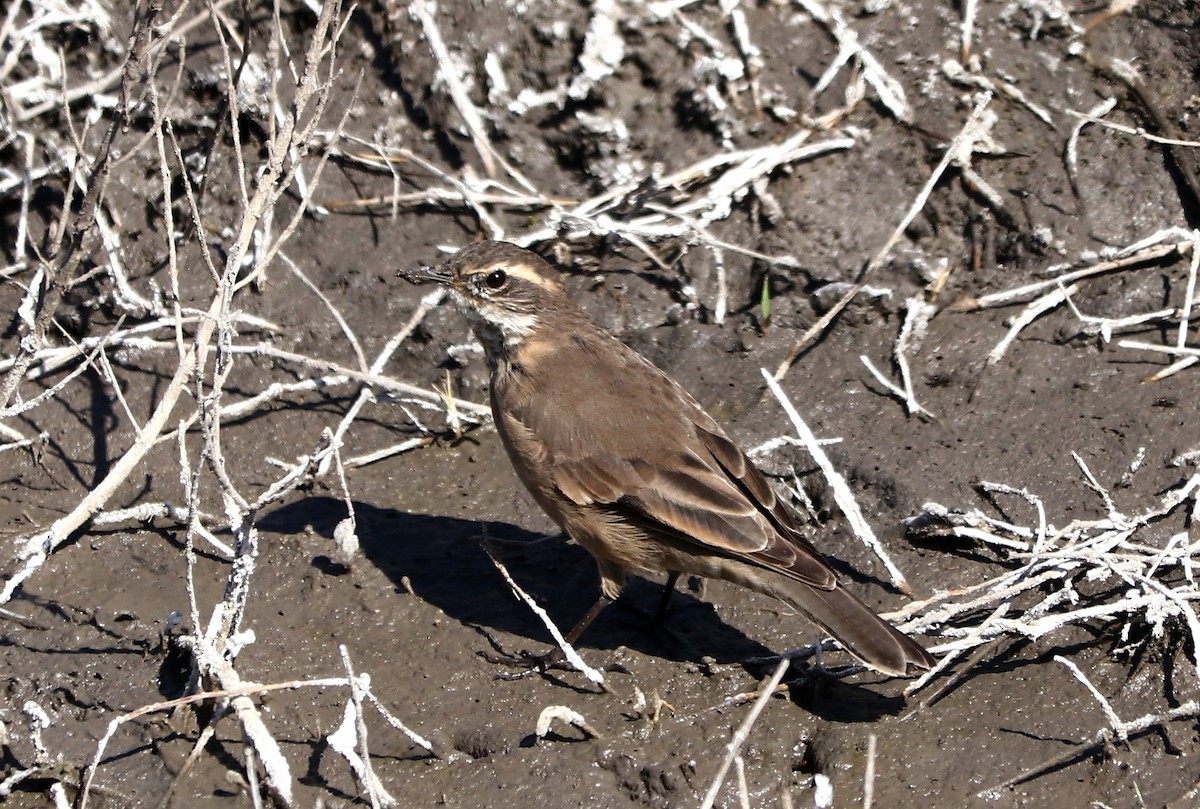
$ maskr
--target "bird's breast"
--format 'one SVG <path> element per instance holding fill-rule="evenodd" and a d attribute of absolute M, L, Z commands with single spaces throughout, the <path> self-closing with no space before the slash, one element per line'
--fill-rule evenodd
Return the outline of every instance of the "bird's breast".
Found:
<path fill-rule="evenodd" d="M 493 395 L 493 411 L 496 428 L 516 474 L 541 508 L 561 527 L 565 528 L 576 508 L 563 495 L 554 482 L 552 461 L 545 445 L 518 417 L 498 406 Z"/>

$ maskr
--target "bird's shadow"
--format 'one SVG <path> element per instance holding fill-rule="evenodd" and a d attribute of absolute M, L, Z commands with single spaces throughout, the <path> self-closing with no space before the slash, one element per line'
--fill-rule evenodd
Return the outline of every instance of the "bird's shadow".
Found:
<path fill-rule="evenodd" d="M 485 532 L 494 552 L 517 583 L 541 605 L 565 633 L 588 610 L 601 592 L 595 563 L 586 551 L 560 537 L 548 537 L 505 523 L 475 521 L 406 512 L 355 501 L 354 506 L 358 538 L 363 555 L 400 587 L 407 587 L 448 616 L 478 630 L 491 643 L 499 632 L 530 640 L 529 651 L 546 652 L 554 642 L 542 622 L 513 595 L 480 543 Z M 769 649 L 722 620 L 712 605 L 682 587 L 671 596 L 670 609 L 660 626 L 651 620 L 662 594 L 663 583 L 632 578 L 617 602 L 599 615 L 575 645 L 582 649 L 613 650 L 622 646 L 646 655 L 679 662 L 711 661 L 720 664 L 736 664 L 771 653 Z M 845 721 L 865 721 L 899 710 L 900 704 L 851 683 L 838 682 L 836 700 L 831 693 L 793 692 L 793 699 L 818 716 Z M 335 527 L 347 515 L 344 501 L 330 497 L 313 496 L 278 508 L 264 515 L 257 524 L 261 529 L 290 535 L 311 529 L 332 541 Z M 327 555 L 317 555 L 310 563 L 328 576 L 347 572 Z M 874 697 L 870 717 L 857 710 L 850 716 L 836 705 L 848 699 L 862 706 L 864 696 Z M 756 665 L 746 667 L 755 677 L 762 672 Z"/>
<path fill-rule="evenodd" d="M 538 645 L 554 643 L 542 622 L 515 598 L 481 545 L 485 532 L 495 554 L 519 585 L 541 605 L 565 634 L 601 594 L 595 563 L 586 551 L 560 537 L 546 537 L 503 522 L 482 522 L 411 513 L 354 502 L 357 531 L 363 555 L 399 586 L 407 587 L 452 618 L 488 634 L 499 632 L 526 638 Z M 614 649 L 621 647 L 676 661 L 690 661 L 708 657 L 721 664 L 769 654 L 769 649 L 722 621 L 712 606 L 681 587 L 672 597 L 670 609 L 660 629 L 650 621 L 662 592 L 662 583 L 633 578 L 616 604 L 605 610 L 578 640 L 579 648 Z M 345 502 L 321 495 L 285 505 L 261 517 L 259 528 L 289 535 L 310 529 L 332 539 L 335 526 L 346 516 Z M 310 562 L 328 576 L 342 574 L 346 570 L 323 554 Z"/>

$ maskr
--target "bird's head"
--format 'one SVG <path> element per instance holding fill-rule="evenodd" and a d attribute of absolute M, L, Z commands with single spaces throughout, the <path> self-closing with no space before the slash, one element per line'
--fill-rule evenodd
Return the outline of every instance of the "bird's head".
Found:
<path fill-rule="evenodd" d="M 413 283 L 436 282 L 448 288 L 461 308 L 471 318 L 487 352 L 513 349 L 545 322 L 556 315 L 579 314 L 568 296 L 556 269 L 535 253 L 507 242 L 482 241 L 463 248 L 437 267 L 423 267 L 398 271 L 399 276 Z"/>

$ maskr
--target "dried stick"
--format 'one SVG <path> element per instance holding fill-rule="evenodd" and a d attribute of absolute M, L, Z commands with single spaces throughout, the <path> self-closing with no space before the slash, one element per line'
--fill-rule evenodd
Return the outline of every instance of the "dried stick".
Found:
<path fill-rule="evenodd" d="M 949 60 L 942 64 L 943 73 L 951 81 L 957 84 L 982 90 L 995 94 L 1000 93 L 1019 103 L 1050 128 L 1054 129 L 1056 125 L 1049 111 L 1029 100 L 1019 88 L 1008 82 L 998 79 L 993 79 L 968 71 L 960 62 Z M 967 0 L 973 4 L 974 0 Z"/>
<path fill-rule="evenodd" d="M 371 703 L 390 726 L 400 731 L 405 735 L 416 745 L 423 748 L 436 757 L 444 758 L 431 741 L 423 737 L 410 729 L 394 716 L 371 691 L 368 683 L 362 685 L 364 697 Z"/>
<path fill-rule="evenodd" d="M 871 732 L 868 737 L 864 778 L 862 809 L 872 809 L 874 797 L 874 789 L 876 769 L 876 758 L 877 736 Z"/>
<path fill-rule="evenodd" d="M 1083 196 L 1080 192 L 1078 184 L 1078 142 L 1084 128 L 1092 117 L 1099 117 L 1107 114 L 1115 108 L 1118 99 L 1114 97 L 1108 99 L 1093 107 L 1086 116 L 1074 125 L 1064 147 L 1064 162 L 1067 175 L 1076 198 L 1082 204 Z M 1069 114 L 1078 115 L 1074 111 L 1068 110 Z"/>
<path fill-rule="evenodd" d="M 213 301 L 206 319 L 201 321 L 195 342 L 182 358 L 175 372 L 162 394 L 157 407 L 146 422 L 140 435 L 133 444 L 113 465 L 104 479 L 64 516 L 43 531 L 28 538 L 20 545 L 15 557 L 25 564 L 6 580 L 0 591 L 0 605 L 6 604 L 22 584 L 45 563 L 49 556 L 76 531 L 102 509 L 109 499 L 139 464 L 165 426 L 185 386 L 197 365 L 197 347 L 210 341 L 216 327 L 216 317 L 220 308 L 220 299 Z"/>
<path fill-rule="evenodd" d="M 465 122 L 489 177 L 495 177 L 498 163 L 508 174 L 528 191 L 536 194 L 536 187 L 518 171 L 506 162 L 492 146 L 486 132 L 486 128 L 481 115 L 470 99 L 467 91 L 452 60 L 433 15 L 436 6 L 428 0 L 411 0 L 410 11 L 420 23 L 439 67 L 439 71 L 446 84 L 452 100 Z"/>
<path fill-rule="evenodd" d="M 931 419 L 934 415 L 919 404 L 916 399 L 911 377 L 908 356 L 923 340 L 929 321 L 936 311 L 936 307 L 928 303 L 920 296 L 913 296 L 905 302 L 905 318 L 893 349 L 893 359 L 901 377 L 902 387 L 896 385 L 886 378 L 865 355 L 860 355 L 860 359 L 875 378 L 888 392 L 904 403 L 908 416 L 916 415 Z"/>
<path fill-rule="evenodd" d="M 351 694 L 346 706 L 345 718 L 341 729 L 328 737 L 331 746 L 349 762 L 360 780 L 366 787 L 373 809 L 394 807 L 398 803 L 383 786 L 371 766 L 368 742 L 368 733 L 363 713 L 363 704 L 365 697 L 365 687 L 369 685 L 369 677 L 362 675 L 362 681 L 354 674 L 348 650 L 345 645 L 338 645 Z M 353 745 L 355 739 L 358 746 L 357 755 Z M 347 739 L 342 737 L 344 732 Z"/>
<path fill-rule="evenodd" d="M 122 725 L 153 713 L 172 711 L 179 707 L 215 700 L 223 700 L 284 690 L 307 688 L 324 688 L 348 686 L 349 682 L 343 677 L 306 680 L 297 680 L 268 684 L 242 684 L 236 687 L 195 693 L 175 699 L 146 705 L 110 720 L 104 734 L 98 742 L 92 761 L 84 771 L 78 799 L 79 809 L 85 809 L 91 789 L 91 783 L 100 765 L 109 742 Z"/>
<path fill-rule="evenodd" d="M 1192 569 L 1200 543 L 1188 543 L 1184 532 L 1160 545 L 1137 538 L 1147 526 L 1159 526 L 1166 517 L 1195 499 L 1200 491 L 1200 474 L 1196 474 L 1160 497 L 1155 504 L 1131 515 L 1116 511 L 1111 497 L 1082 466 L 1081 470 L 1102 501 L 1108 515 L 1098 519 L 1073 521 L 1059 530 L 1052 529 L 1039 499 L 1022 490 L 989 484 L 983 488 L 991 492 L 1015 494 L 1029 501 L 1038 511 L 1038 528 L 1026 528 L 992 520 L 977 512 L 953 512 L 929 503 L 921 516 L 906 521 L 914 534 L 968 536 L 987 546 L 1005 549 L 1005 555 L 1023 563 L 1020 568 L 970 588 L 940 593 L 923 602 L 910 604 L 900 613 L 919 616 L 904 625 L 911 631 L 935 627 L 952 641 L 939 647 L 944 654 L 937 670 L 950 658 L 1000 637 L 1037 638 L 1066 626 L 1099 618 L 1118 625 L 1126 638 L 1134 624 L 1150 624 L 1151 636 L 1160 636 L 1172 615 L 1182 618 L 1193 643 L 1200 643 L 1200 619 L 1193 604 L 1200 599 Z M 1115 577 L 1126 583 L 1104 599 L 1086 599 L 1074 589 L 1077 582 Z M 1033 605 L 1019 610 L 1015 600 L 1019 595 L 1034 598 Z M 1183 582 L 1167 578 L 1168 570 L 1184 568 Z M 908 687 L 909 694 L 930 682 L 927 674 Z M 969 617 L 990 606 L 990 615 L 981 621 Z"/>
<path fill-rule="evenodd" d="M 1160 714 L 1148 714 L 1130 721 L 1122 721 L 1109 703 L 1074 663 L 1060 656 L 1054 656 L 1056 661 L 1066 666 L 1076 678 L 1080 680 L 1102 707 L 1109 724 L 1094 735 L 1091 740 L 1050 759 L 1043 763 L 978 794 L 985 795 L 1031 780 L 1044 774 L 1084 758 L 1109 745 L 1113 740 L 1128 741 L 1132 736 L 1139 735 L 1153 728 L 1163 727 L 1171 722 L 1183 719 L 1193 719 L 1200 715 L 1200 703 L 1192 700 Z"/>
<path fill-rule="evenodd" d="M 605 688 L 604 676 L 600 671 L 588 665 L 561 632 L 543 608 L 516 583 L 507 569 L 492 552 L 486 539 L 481 545 L 514 594 L 533 611 L 546 627 L 567 660 L 589 680 L 600 687 Z"/>
<path fill-rule="evenodd" d="M 496 159 L 495 152 L 490 143 L 482 117 L 472 102 L 452 60 L 433 15 L 435 7 L 433 3 L 425 0 L 415 0 L 410 5 L 410 12 L 421 25 L 428 43 L 438 63 L 440 73 L 447 86 L 451 98 L 465 122 L 489 177 L 496 176 Z"/>
<path fill-rule="evenodd" d="M 814 96 L 831 82 L 837 69 L 856 56 L 859 61 L 865 80 L 875 91 L 881 103 L 900 121 L 908 122 L 912 120 L 912 110 L 906 98 L 902 85 L 886 72 L 876 58 L 859 43 L 857 35 L 846 23 L 836 6 L 825 7 L 815 0 L 796 0 L 797 4 L 826 29 L 838 44 L 839 50 L 834 62 L 814 88 Z"/>
<path fill-rule="evenodd" d="M 407 322 L 388 342 L 367 371 L 370 376 L 379 376 L 384 367 L 401 344 L 417 327 L 429 311 L 438 305 L 444 297 L 444 290 L 439 289 L 423 297 L 420 303 Z M 359 392 L 359 396 L 340 421 L 334 432 L 334 442 L 338 445 L 361 410 L 373 397 L 370 386 L 364 386 Z M 318 474 L 324 474 L 329 466 L 327 462 L 318 468 Z M 447 407 L 454 408 L 458 405 L 452 400 Z M 452 399 L 447 393 L 447 399 Z"/>
<path fill-rule="evenodd" d="M 1179 329 L 1176 338 L 1176 348 L 1181 349 L 1185 347 L 1190 326 L 1190 319 L 1193 307 L 1196 301 L 1197 277 L 1200 270 L 1200 233 L 1197 233 L 1197 240 L 1193 242 L 1191 259 L 1183 303 L 1181 309 Z"/>
<path fill-rule="evenodd" d="M 981 127 L 984 112 L 991 98 L 990 94 L 984 93 L 977 98 L 975 106 L 966 123 L 947 148 L 943 157 L 897 227 L 878 253 L 874 256 L 861 273 L 857 282 L 837 303 L 796 341 L 776 370 L 773 379 L 779 381 L 803 351 L 822 333 L 865 286 L 868 276 L 883 263 L 894 245 L 900 238 L 916 216 L 923 208 L 937 182 L 952 162 L 958 161 L 964 165 L 976 141 L 986 134 Z"/>
<path fill-rule="evenodd" d="M 781 660 L 772 675 L 760 690 L 759 696 L 727 746 L 726 755 L 707 791 L 699 809 L 712 809 L 715 799 L 734 760 L 738 755 L 742 746 L 749 737 L 751 729 L 761 714 L 766 704 L 775 693 L 776 688 L 780 683 L 790 664 L 788 660 Z"/>
<path fill-rule="evenodd" d="M 720 0 L 721 11 L 728 17 L 734 38 L 743 62 L 745 75 L 749 85 L 752 102 L 756 111 L 761 114 L 763 103 L 759 79 L 764 63 L 761 51 L 751 40 L 744 10 L 739 7 L 741 0 Z"/>
<path fill-rule="evenodd" d="M 1071 295 L 1078 291 L 1077 285 L 1053 290 L 1028 304 L 1017 317 L 1013 318 L 1009 330 L 1004 337 L 987 356 L 986 364 L 990 366 L 998 363 L 1004 356 L 1012 344 L 1023 330 L 1038 318 L 1061 305 Z"/>
<path fill-rule="evenodd" d="M 1160 144 L 1194 148 L 1200 147 L 1200 141 L 1194 141 L 1160 136 L 1149 132 L 1140 127 L 1132 127 L 1105 120 L 1101 116 L 1115 107 L 1117 99 L 1113 98 L 1099 107 L 1101 112 L 1094 111 L 1086 113 L 1068 109 L 1067 113 L 1081 120 L 1081 123 L 1093 123 L 1112 130 L 1142 138 L 1147 141 Z"/>
<path fill-rule="evenodd" d="M 977 6 L 977 0 L 964 0 L 962 7 L 960 58 L 960 62 L 965 65 L 970 60 L 975 17 Z M 870 808 L 864 802 L 864 809 Z"/>
<path fill-rule="evenodd" d="M 58 254 L 49 262 L 41 264 L 40 290 L 31 290 L 36 308 L 28 333 L 20 340 L 17 358 L 0 383 L 0 409 L 8 405 L 35 353 L 44 344 L 46 331 L 64 295 L 70 287 L 85 257 L 84 244 L 91 237 L 96 225 L 96 218 L 107 189 L 113 142 L 118 131 L 129 124 L 128 116 L 118 115 L 112 119 L 101 141 L 83 197 L 80 212 L 74 219 L 65 245 L 54 247 Z M 153 25 L 161 8 L 161 0 L 156 0 L 148 5 L 145 12 L 136 22 L 122 70 L 121 101 L 117 107 L 124 113 L 129 107 L 129 96 L 138 77 L 137 72 L 150 44 Z M 64 204 L 59 222 L 60 232 L 64 232 L 71 215 L 72 201 L 69 197 Z M 83 169 L 81 157 L 76 164 L 76 169 Z M 0 605 L 6 600 L 0 595 Z M 67 188 L 74 190 L 74 182 Z"/>
<path fill-rule="evenodd" d="M 834 494 L 835 499 L 857 537 L 873 551 L 886 567 L 893 583 L 901 592 L 911 595 L 912 591 L 906 579 L 884 550 L 862 513 L 853 494 L 843 476 L 837 471 L 812 432 L 782 389 L 766 369 L 761 370 L 769 388 L 789 418 L 813 460 L 821 469 Z"/>
<path fill-rule="evenodd" d="M 131 523 L 150 523 L 157 519 L 166 519 L 177 523 L 187 525 L 192 516 L 189 508 L 177 506 L 168 502 L 149 502 L 126 508 L 99 512 L 91 521 L 92 528 L 109 529 Z M 209 515 L 196 512 L 196 532 L 210 544 L 220 555 L 231 559 L 234 555 L 234 550 L 220 540 L 201 524 L 197 520 L 212 520 Z"/>
<path fill-rule="evenodd" d="M 234 345 L 229 348 L 231 354 L 254 354 L 289 361 L 366 383 L 387 391 L 432 401 L 439 401 L 444 397 L 432 391 L 376 374 L 359 372 L 336 363 L 280 349 L 268 344 L 251 345 Z M 491 407 L 452 397 L 451 403 L 457 408 L 481 420 L 490 418 Z"/>
<path fill-rule="evenodd" d="M 993 293 L 965 301 L 955 306 L 961 311 L 972 311 L 1023 302 L 1049 290 L 1080 280 L 1142 264 L 1153 264 L 1167 259 L 1186 254 L 1196 248 L 1190 232 L 1179 229 L 1167 229 L 1120 250 L 1115 257 L 1072 271 L 1065 272 L 1043 281 L 1034 282 L 1014 289 Z M 1173 238 L 1179 241 L 1163 243 Z"/>
<path fill-rule="evenodd" d="M 331 1 L 323 7 L 305 57 L 305 63 L 292 107 L 293 117 L 282 122 L 268 146 L 268 158 L 258 175 L 253 194 L 248 200 L 223 269 L 218 273 L 202 239 L 200 245 L 207 268 L 217 282 L 216 292 L 190 343 L 182 341 L 182 318 L 176 305 L 176 330 L 179 361 L 175 375 L 145 429 L 107 477 L 70 516 L 51 528 L 66 533 L 92 514 L 138 462 L 163 428 L 186 382 L 195 379 L 206 441 L 201 456 L 217 480 L 236 539 L 235 559 L 222 601 L 215 610 L 205 632 L 195 637 L 193 650 L 198 672 L 211 681 L 236 688 L 241 678 L 231 663 L 248 637 L 238 632 L 246 605 L 257 540 L 253 517 L 256 510 L 296 485 L 309 465 L 308 458 L 253 502 L 239 494 L 225 470 L 220 441 L 219 404 L 224 381 L 231 369 L 233 322 L 231 303 L 240 270 L 260 227 L 299 168 L 286 162 L 298 156 L 294 144 L 307 141 L 323 109 L 330 85 L 319 76 L 324 59 L 334 64 L 336 27 L 331 27 L 341 6 Z M 246 696 L 235 696 L 230 703 L 253 750 L 247 766 L 261 763 L 267 775 L 267 785 L 284 806 L 292 803 L 292 780 L 288 764 L 253 703 Z M 198 522 L 195 493 L 201 465 L 190 471 L 182 454 L 181 474 L 189 493 L 189 593 L 194 619 L 197 612 L 191 582 L 190 539 Z M 61 542 L 62 536 L 50 537 L 22 571 L 5 583 L 4 600 L 36 566 L 39 552 L 42 558 Z M 185 190 L 197 233 L 202 232 L 199 211 L 185 170 Z M 215 352 L 216 357 L 209 392 L 204 389 L 205 358 Z M 165 143 L 158 139 L 164 179 L 168 176 Z M 170 263 L 173 288 L 178 289 L 176 261 L 172 252 Z M 257 263 L 263 267 L 282 241 L 278 240 Z M 255 773 L 247 772 L 248 781 L 255 784 Z M 169 122 L 163 120 L 163 129 L 170 135 Z M 176 144 L 175 158 L 183 162 Z"/>

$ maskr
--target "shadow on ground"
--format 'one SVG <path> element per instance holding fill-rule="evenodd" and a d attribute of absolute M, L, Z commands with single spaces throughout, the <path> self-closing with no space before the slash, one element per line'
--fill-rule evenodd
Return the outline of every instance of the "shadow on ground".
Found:
<path fill-rule="evenodd" d="M 411 513 L 355 501 L 354 506 L 363 555 L 399 588 L 412 591 L 452 618 L 479 631 L 484 646 L 497 653 L 544 652 L 554 641 L 538 618 L 514 597 L 482 546 L 484 534 L 514 579 L 549 612 L 564 632 L 593 604 L 600 589 L 594 563 L 584 550 L 558 536 L 544 536 L 503 522 L 483 522 Z M 704 585 L 697 579 L 673 593 L 667 615 L 660 624 L 653 619 L 664 585 L 633 577 L 619 601 L 599 616 L 576 644 L 582 649 L 609 650 L 624 648 L 665 660 L 711 665 L 740 665 L 755 678 L 769 674 L 773 664 L 760 662 L 773 651 L 722 620 L 714 606 L 697 595 Z M 863 722 L 900 712 L 904 699 L 875 693 L 868 688 L 815 673 L 792 682 L 790 698 L 810 712 L 834 721 Z M 286 505 L 262 517 L 261 529 L 290 535 L 310 530 L 330 539 L 346 512 L 343 500 L 319 495 Z M 348 569 L 326 556 L 316 556 L 311 564 L 327 575 L 343 575 Z"/>

